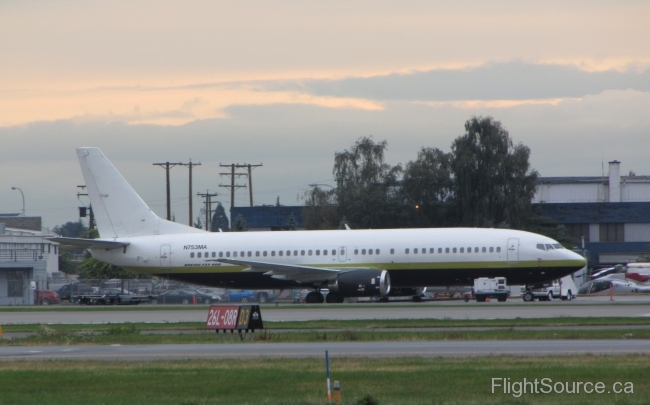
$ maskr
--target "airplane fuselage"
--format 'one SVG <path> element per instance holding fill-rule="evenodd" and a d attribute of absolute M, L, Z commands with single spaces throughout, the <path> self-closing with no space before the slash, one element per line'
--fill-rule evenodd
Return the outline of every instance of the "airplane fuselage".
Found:
<path fill-rule="evenodd" d="M 540 235 L 516 230 L 471 228 L 415 229 L 257 232 L 199 233 L 128 237 L 129 246 L 124 249 L 91 249 L 94 258 L 121 266 L 137 274 L 149 274 L 197 284 L 233 288 L 269 289 L 318 287 L 317 283 L 278 279 L 260 272 L 245 272 L 246 266 L 224 263 L 218 260 L 240 260 L 333 269 L 368 268 L 387 270 L 393 287 L 408 287 L 472 285 L 474 278 L 504 276 L 512 284 L 530 284 L 559 278 L 582 268 L 585 263 L 583 258 L 561 247 L 556 241 Z M 540 244 L 549 248 L 540 249 Z"/>

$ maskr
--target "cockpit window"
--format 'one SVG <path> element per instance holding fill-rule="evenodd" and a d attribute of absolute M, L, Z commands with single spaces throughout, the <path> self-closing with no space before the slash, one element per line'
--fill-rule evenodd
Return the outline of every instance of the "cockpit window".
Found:
<path fill-rule="evenodd" d="M 550 244 L 546 244 L 545 246 L 547 250 L 551 250 L 555 249 L 552 247 L 554 246 Z"/>
<path fill-rule="evenodd" d="M 537 249 L 545 251 L 546 249 L 544 244 L 538 244 L 536 245 Z"/>
<path fill-rule="evenodd" d="M 553 247 L 556 249 L 564 249 L 564 247 L 560 244 L 553 244 Z"/>

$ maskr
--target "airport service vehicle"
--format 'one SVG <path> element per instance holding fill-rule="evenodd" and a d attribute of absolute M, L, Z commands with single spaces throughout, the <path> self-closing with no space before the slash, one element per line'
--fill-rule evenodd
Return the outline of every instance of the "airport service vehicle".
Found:
<path fill-rule="evenodd" d="M 185 304 L 185 305 L 194 303 L 201 304 L 212 304 L 221 302 L 220 296 L 203 294 L 197 291 L 187 290 L 171 290 L 155 296 L 151 296 L 150 303 L 153 304 Z"/>
<path fill-rule="evenodd" d="M 272 232 L 209 232 L 159 218 L 144 202 L 98 148 L 78 148 L 77 153 L 101 239 L 84 239 L 57 237 L 48 239 L 61 243 L 88 248 L 94 258 L 123 267 L 133 273 L 155 275 L 181 282 L 213 287 L 256 290 L 311 289 L 305 301 L 312 303 L 325 302 L 321 289 L 329 289 L 328 302 L 342 302 L 345 297 L 384 297 L 407 294 L 413 295 L 416 288 L 429 286 L 472 285 L 474 279 L 481 277 L 505 277 L 512 284 L 529 285 L 562 277 L 584 267 L 586 259 L 560 245 L 557 241 L 538 234 L 508 229 L 454 228 L 355 230 Z M 538 249 L 536 245 L 547 246 L 551 248 Z"/>
<path fill-rule="evenodd" d="M 533 301 L 535 299 L 539 299 L 539 301 L 551 301 L 554 299 L 560 298 L 563 300 L 572 300 L 576 295 L 578 290 L 571 276 L 566 276 L 561 279 L 556 280 L 546 283 L 541 283 L 534 286 L 532 290 L 526 292 L 522 286 L 522 298 L 527 302 Z"/>
<path fill-rule="evenodd" d="M 57 292 L 50 290 L 37 290 L 35 297 L 35 304 L 40 305 L 60 304 L 61 300 L 59 295 Z"/>
<path fill-rule="evenodd" d="M 478 278 L 474 280 L 473 289 L 473 294 L 477 302 L 485 302 L 487 298 L 496 298 L 500 302 L 505 302 L 510 294 L 510 291 L 507 284 L 507 280 L 503 277 L 498 277 L 494 278 Z"/>

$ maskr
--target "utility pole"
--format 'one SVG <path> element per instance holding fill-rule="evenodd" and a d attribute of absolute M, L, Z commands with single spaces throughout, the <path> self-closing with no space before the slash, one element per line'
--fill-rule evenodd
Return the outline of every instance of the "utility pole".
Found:
<path fill-rule="evenodd" d="M 230 173 L 218 173 L 222 176 L 231 176 L 231 185 L 224 185 L 220 184 L 219 187 L 229 188 L 231 192 L 231 213 L 234 206 L 234 199 L 235 189 L 238 188 L 246 187 L 246 185 L 235 184 L 235 177 L 248 176 L 248 185 L 249 191 L 250 207 L 253 207 L 252 175 L 252 170 L 253 168 L 262 166 L 262 164 L 253 165 L 249 164 L 234 164 L 226 165 L 220 164 L 220 167 L 228 167 L 231 169 Z M 242 168 L 247 169 L 247 173 L 237 173 L 235 169 L 240 169 Z"/>
<path fill-rule="evenodd" d="M 189 226 L 193 226 L 193 216 L 192 195 L 193 197 L 192 188 L 192 170 L 193 166 L 197 166 L 202 164 L 200 163 L 192 163 L 191 158 L 188 164 L 181 163 L 181 165 L 186 166 L 189 168 Z"/>
<path fill-rule="evenodd" d="M 205 198 L 205 213 L 206 217 L 205 224 L 205 230 L 209 232 L 209 224 L 210 222 L 212 209 L 211 208 L 212 205 L 211 198 L 218 195 L 217 193 L 212 193 L 212 194 L 207 190 L 206 189 L 206 193 L 197 193 L 197 195 L 202 197 Z"/>
<path fill-rule="evenodd" d="M 171 168 L 177 165 L 183 165 L 183 163 L 174 163 L 167 162 L 163 163 L 155 163 L 152 165 L 157 165 L 163 167 L 165 167 L 166 173 L 166 191 L 167 213 L 167 220 L 171 220 L 170 194 L 170 181 L 169 172 L 170 168 Z"/>
<path fill-rule="evenodd" d="M 95 226 L 94 216 L 92 208 L 92 204 L 89 204 L 88 208 L 89 212 L 89 229 L 94 229 L 96 225 Z M 82 193 L 78 192 L 77 194 L 78 200 L 80 196 L 88 196 L 88 194 L 86 193 Z M 78 185 L 77 187 L 83 190 L 85 190 L 86 186 L 84 185 Z M 85 217 L 85 208 L 82 216 L 81 214 L 81 210 L 80 213 L 80 217 Z M 86 207 L 82 207 L 80 208 L 84 208 Z"/>

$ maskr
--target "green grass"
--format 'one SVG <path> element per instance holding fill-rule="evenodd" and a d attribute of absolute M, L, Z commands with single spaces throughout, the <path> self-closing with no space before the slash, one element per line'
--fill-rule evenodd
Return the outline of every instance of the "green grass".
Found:
<path fill-rule="evenodd" d="M 340 381 L 343 403 L 352 404 L 368 394 L 380 404 L 614 404 L 647 404 L 650 397 L 650 385 L 646 377 L 650 374 L 650 356 L 587 356 L 526 358 L 507 356 L 459 359 L 437 358 L 356 359 L 352 358 L 331 358 L 332 379 Z M 78 405 L 103 404 L 207 405 L 212 404 L 314 405 L 326 403 L 324 360 L 307 358 L 301 359 L 212 360 L 133 362 L 88 361 L 0 362 L 0 404 Z M 569 394 L 525 394 L 518 398 L 499 389 L 492 395 L 492 378 L 510 378 L 512 382 L 548 378 L 555 382 L 603 382 L 610 391 L 614 382 L 632 382 L 634 394 L 593 393 Z"/>

